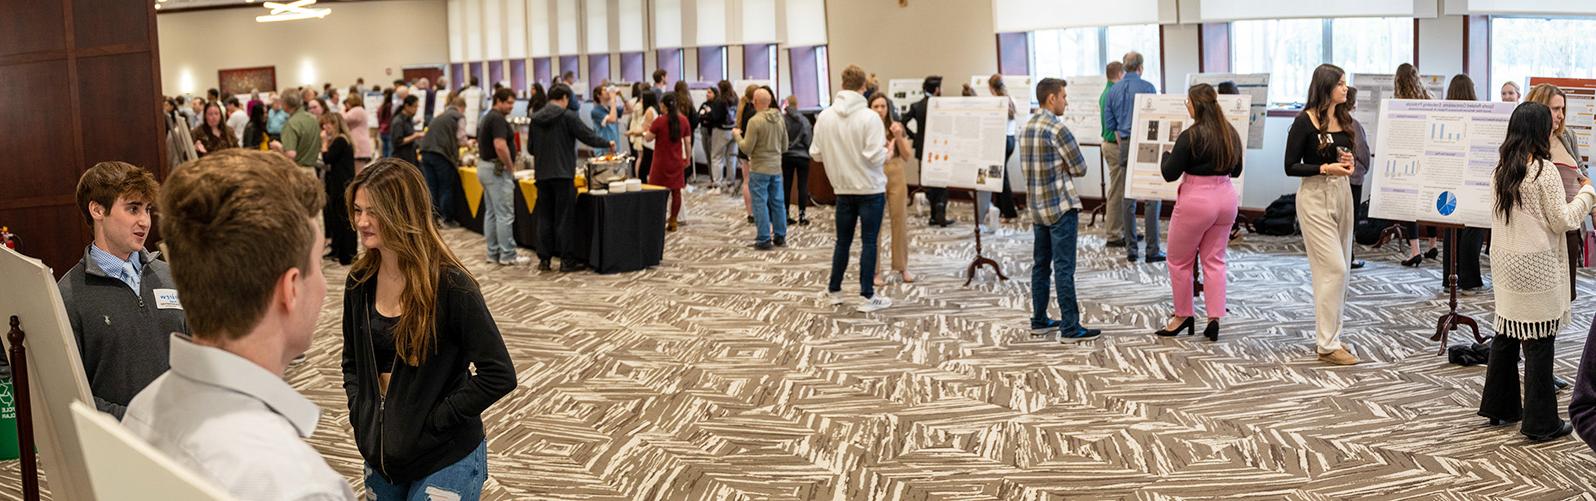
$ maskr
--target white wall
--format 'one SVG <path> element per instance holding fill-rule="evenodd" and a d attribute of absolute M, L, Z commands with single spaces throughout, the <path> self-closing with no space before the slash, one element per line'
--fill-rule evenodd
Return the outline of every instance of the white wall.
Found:
<path fill-rule="evenodd" d="M 849 64 L 855 64 L 884 80 L 895 78 L 920 78 L 932 74 L 942 74 L 952 85 L 953 95 L 957 95 L 958 84 L 973 75 L 994 73 L 997 69 L 997 49 L 990 1 L 952 0 L 912 0 L 907 7 L 900 7 L 897 1 L 877 0 L 844 2 L 832 0 L 826 9 L 829 43 L 828 48 L 833 92 L 841 90 L 840 74 Z"/>
<path fill-rule="evenodd" d="M 402 74 L 403 66 L 448 63 L 449 55 L 446 3 L 439 0 L 394 0 L 378 2 L 331 3 L 332 14 L 323 19 L 265 23 L 256 23 L 255 16 L 268 13 L 266 9 L 236 8 L 159 14 L 157 18 L 163 94 L 202 93 L 218 84 L 218 69 L 275 66 L 278 88 L 330 82 L 343 88 L 362 76 L 371 85 L 386 83 Z M 407 27 L 406 37 L 395 37 L 396 27 Z"/>

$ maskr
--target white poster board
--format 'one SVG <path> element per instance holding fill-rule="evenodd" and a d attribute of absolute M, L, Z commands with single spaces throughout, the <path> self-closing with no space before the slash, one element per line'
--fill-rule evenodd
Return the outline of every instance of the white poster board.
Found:
<path fill-rule="evenodd" d="M 1596 79 L 1560 78 L 1532 77 L 1527 80 L 1530 87 L 1543 83 L 1555 85 L 1566 93 L 1565 112 L 1565 128 L 1574 131 L 1579 148 L 1582 162 L 1588 162 L 1592 153 L 1596 148 Z"/>
<path fill-rule="evenodd" d="M 1008 119 L 1008 103 L 1002 97 L 933 97 L 928 104 L 925 137 L 925 148 L 921 165 L 921 181 L 924 186 L 961 188 L 992 192 L 1002 191 L 1002 174 L 1005 163 L 1006 126 Z"/>
<path fill-rule="evenodd" d="M 743 96 L 749 85 L 756 85 L 765 87 L 776 88 L 773 82 L 769 80 L 732 80 L 731 82 L 734 92 L 738 93 L 739 100 Z"/>
<path fill-rule="evenodd" d="M 1490 228 L 1493 198 L 1489 185 L 1499 156 L 1498 151 L 1505 137 L 1508 121 L 1517 103 L 1387 99 L 1383 103 L 1376 149 L 1383 154 L 1370 164 L 1369 175 L 1371 197 L 1369 217 L 1381 219 L 1461 224 L 1473 227 Z"/>
<path fill-rule="evenodd" d="M 1066 78 L 1066 110 L 1061 118 L 1080 145 L 1100 145 L 1102 141 L 1102 109 L 1100 105 L 1100 99 L 1108 84 L 1106 76 L 1078 76 Z"/>
<path fill-rule="evenodd" d="M 1353 73 L 1348 83 L 1358 89 L 1355 110 L 1352 114 L 1353 118 L 1363 125 L 1367 134 L 1371 137 L 1378 137 L 1378 123 L 1381 103 L 1385 100 L 1393 98 L 1395 74 L 1371 74 Z M 1420 75 L 1420 81 L 1434 99 L 1444 99 L 1446 88 L 1446 77 L 1442 75 Z M 1383 152 L 1375 148 L 1372 153 L 1377 156 Z"/>
<path fill-rule="evenodd" d="M 1251 107 L 1249 115 L 1249 127 L 1245 143 L 1247 149 L 1261 149 L 1263 146 L 1268 104 L 1268 92 L 1270 77 L 1269 73 L 1246 74 L 1224 73 L 1198 73 L 1187 75 L 1186 84 L 1188 88 L 1199 83 L 1206 83 L 1217 87 L 1219 83 L 1228 81 L 1234 83 L 1242 94 L 1251 95 Z"/>
<path fill-rule="evenodd" d="M 1018 117 L 1028 117 L 1032 112 L 1035 93 L 1035 86 L 1038 79 L 1029 75 L 1004 75 L 1003 80 L 1007 88 L 1008 94 L 1015 104 L 1017 120 L 1023 120 Z M 988 84 L 990 75 L 976 75 L 971 77 L 970 84 L 979 97 L 988 97 L 992 95 Z"/>
<path fill-rule="evenodd" d="M 73 414 L 74 426 L 82 441 L 82 456 L 88 463 L 89 478 L 96 492 L 116 492 L 116 499 L 132 501 L 221 501 L 233 499 L 223 490 L 208 480 L 185 468 L 133 435 L 110 415 L 98 412 L 91 406 L 75 401 L 70 407 Z"/>
<path fill-rule="evenodd" d="M 9 331 L 9 318 L 14 315 L 20 318 L 20 327 L 26 334 L 25 342 L 32 411 L 30 416 L 18 416 L 18 419 L 32 418 L 41 469 L 48 477 L 52 498 L 62 500 L 95 500 L 70 409 L 72 402 L 93 402 L 77 347 L 58 288 L 50 270 L 40 262 L 0 245 L 0 275 L 6 282 L 0 291 L 0 331 Z M 0 335 L 8 354 L 11 340 Z"/>
<path fill-rule="evenodd" d="M 1176 200 L 1178 189 L 1185 176 L 1172 183 L 1164 180 L 1161 169 L 1163 155 L 1172 151 L 1176 138 L 1194 122 L 1187 112 L 1185 95 L 1137 94 L 1135 100 L 1132 122 L 1130 157 L 1126 160 L 1129 169 L 1126 197 L 1139 200 Z M 1250 95 L 1218 95 L 1218 102 L 1226 117 L 1241 138 L 1246 137 L 1249 127 Z M 1239 199 L 1243 191 L 1243 178 L 1235 178 L 1233 183 Z"/>
<path fill-rule="evenodd" d="M 923 79 L 890 79 L 888 83 L 888 95 L 897 109 L 900 115 L 907 114 L 911 105 L 921 100 L 924 96 Z"/>

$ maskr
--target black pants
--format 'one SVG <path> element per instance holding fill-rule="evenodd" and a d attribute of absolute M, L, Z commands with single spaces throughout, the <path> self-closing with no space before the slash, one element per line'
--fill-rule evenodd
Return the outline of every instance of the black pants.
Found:
<path fill-rule="evenodd" d="M 1553 381 L 1554 337 L 1523 340 L 1498 335 L 1493 338 L 1479 412 L 1480 416 L 1508 421 L 1523 420 L 1520 431 L 1527 436 L 1543 436 L 1557 431 L 1563 423 L 1558 416 L 1558 404 Z M 1518 371 L 1521 344 L 1524 358 L 1524 397 L 1521 405 Z"/>
<path fill-rule="evenodd" d="M 554 257 L 560 257 L 564 267 L 564 261 L 572 258 L 571 245 L 576 195 L 572 178 L 537 180 L 538 195 L 533 213 L 537 220 L 538 245 L 537 252 L 541 261 L 547 261 Z"/>
<path fill-rule="evenodd" d="M 794 205 L 798 205 L 800 218 L 806 214 L 806 208 L 812 205 L 809 192 L 808 181 L 810 158 L 783 155 L 782 160 L 783 179 L 784 185 L 791 193 L 797 194 L 786 198 Z"/>
<path fill-rule="evenodd" d="M 649 178 L 654 151 L 653 148 L 640 148 L 640 162 L 637 170 L 636 177 L 644 183 L 649 183 Z"/>
<path fill-rule="evenodd" d="M 938 187 L 923 187 L 930 210 L 930 224 L 935 225 L 946 224 L 950 222 L 947 218 L 946 212 L 948 201 L 948 193 L 946 188 Z"/>
<path fill-rule="evenodd" d="M 1583 239 L 1582 230 L 1577 229 L 1565 233 L 1569 259 L 1569 277 L 1571 293 L 1570 300 L 1577 299 L 1577 271 L 1582 261 L 1583 251 Z"/>
<path fill-rule="evenodd" d="M 1005 156 L 1002 180 L 1002 189 L 996 198 L 996 205 L 1000 212 L 1001 217 L 1005 219 L 1012 219 L 1018 217 L 1017 207 L 1011 186 L 1007 165 L 1016 148 L 1016 137 L 1011 135 L 1006 137 Z"/>
<path fill-rule="evenodd" d="M 324 180 L 324 187 L 327 199 L 324 209 L 325 229 L 332 242 L 332 255 L 340 264 L 349 265 L 357 255 L 358 239 L 350 221 L 345 199 L 345 189 L 352 180 L 353 172 L 338 172 L 334 170 L 328 172 Z"/>
<path fill-rule="evenodd" d="M 1461 230 L 1446 230 L 1450 232 L 1457 232 L 1456 243 L 1458 247 L 1457 262 L 1458 288 L 1467 289 L 1482 287 L 1483 283 L 1480 267 L 1480 257 L 1485 236 L 1490 230 L 1477 228 L 1465 228 Z M 1444 287 L 1448 275 L 1453 272 L 1451 268 L 1452 243 L 1448 241 L 1443 247 L 1442 261 L 1443 265 L 1443 274 L 1442 278 Z"/>

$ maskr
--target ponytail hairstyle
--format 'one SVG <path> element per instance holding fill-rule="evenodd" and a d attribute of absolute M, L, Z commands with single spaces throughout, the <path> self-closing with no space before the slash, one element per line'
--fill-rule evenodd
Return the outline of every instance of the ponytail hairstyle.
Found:
<path fill-rule="evenodd" d="M 1225 117 L 1222 109 L 1217 100 L 1217 93 L 1214 87 L 1205 83 L 1200 83 L 1189 88 L 1187 99 L 1192 106 L 1195 123 L 1186 133 L 1192 134 L 1193 152 L 1199 156 L 1206 156 L 1214 159 L 1215 171 L 1228 174 L 1242 158 L 1242 149 L 1238 133 Z"/>
<path fill-rule="evenodd" d="M 1493 174 L 1494 210 L 1501 214 L 1505 222 L 1510 222 L 1511 210 L 1523 203 L 1520 190 L 1528 172 L 1528 164 L 1550 159 L 1551 110 L 1544 105 L 1529 100 L 1516 107 L 1509 120 L 1506 136 L 1500 148 L 1498 164 Z M 1537 164 L 1536 178 L 1543 173 Z"/>
<path fill-rule="evenodd" d="M 662 101 L 664 112 L 663 116 L 666 116 L 667 128 L 672 142 L 680 141 L 682 136 L 678 116 L 681 116 L 678 103 L 679 99 L 679 95 L 674 93 L 663 95 Z"/>

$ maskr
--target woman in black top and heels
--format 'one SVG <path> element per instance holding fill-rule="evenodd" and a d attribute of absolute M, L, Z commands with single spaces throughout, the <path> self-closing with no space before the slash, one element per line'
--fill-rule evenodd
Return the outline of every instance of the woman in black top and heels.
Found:
<path fill-rule="evenodd" d="M 1306 108 L 1294 120 L 1288 133 L 1284 163 L 1287 176 L 1302 178 L 1297 195 L 1297 217 L 1304 240 L 1313 281 L 1316 324 L 1316 341 L 1319 360 L 1336 365 L 1352 365 L 1358 361 L 1341 343 L 1342 317 L 1351 255 L 1354 218 L 1350 177 L 1354 172 L 1355 123 L 1350 115 L 1344 70 L 1333 65 L 1323 64 L 1313 72 Z"/>
<path fill-rule="evenodd" d="M 340 113 L 323 113 L 320 118 L 321 127 L 329 141 L 321 158 L 328 170 L 323 178 L 328 202 L 324 211 L 325 226 L 332 240 L 331 255 L 343 266 L 351 265 L 357 253 L 356 235 L 348 217 L 345 199 L 345 189 L 355 176 L 354 165 L 354 153 L 350 133 Z"/>
<path fill-rule="evenodd" d="M 1186 104 L 1194 123 L 1179 135 L 1171 151 L 1163 157 L 1161 168 L 1166 183 L 1184 178 L 1179 189 L 1169 232 L 1168 263 L 1175 313 L 1166 327 L 1155 333 L 1161 336 L 1178 335 L 1183 329 L 1189 333 L 1194 330 L 1193 279 L 1199 255 L 1208 279 L 1204 292 L 1208 322 L 1205 328 L 1205 336 L 1217 342 L 1220 320 L 1225 314 L 1226 288 L 1225 253 L 1230 231 L 1237 215 L 1238 197 L 1231 180 L 1241 174 L 1244 149 L 1238 132 L 1226 119 L 1218 102 L 1215 88 L 1207 84 L 1197 84 L 1189 89 Z"/>

